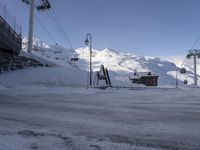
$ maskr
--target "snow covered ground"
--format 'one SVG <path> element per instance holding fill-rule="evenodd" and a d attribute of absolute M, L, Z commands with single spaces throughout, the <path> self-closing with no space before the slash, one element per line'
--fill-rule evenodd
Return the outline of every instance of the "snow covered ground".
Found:
<path fill-rule="evenodd" d="M 157 89 L 135 90 L 112 89 L 102 90 L 81 88 L 61 87 L 44 87 L 36 85 L 34 86 L 21 86 L 9 88 L 1 88 L 0 93 L 0 149 L 5 150 L 32 150 L 34 149 L 43 150 L 131 150 L 200 150 L 200 103 L 199 99 L 200 95 L 199 89 Z"/>
<path fill-rule="evenodd" d="M 31 67 L 33 68 L 28 68 L 20 70 L 7 72 L 0 74 L 0 86 L 5 87 L 9 87 L 28 86 L 32 86 L 36 85 L 52 87 L 58 86 L 57 87 L 61 86 L 74 87 L 86 87 L 87 85 L 87 73 L 78 69 L 73 68 L 55 67 L 37 67 L 35 68 Z"/>
<path fill-rule="evenodd" d="M 79 62 L 71 62 L 70 60 L 74 55 L 74 51 L 66 49 L 57 45 L 48 45 L 36 39 L 34 42 L 34 49 L 33 54 L 29 55 L 24 52 L 20 54 L 32 57 L 52 67 L 47 67 L 27 68 L 22 70 L 10 71 L 0 74 L 0 149 L 5 150 L 74 150 L 200 150 L 200 103 L 199 99 L 200 95 L 200 88 L 193 88 L 181 85 L 179 89 L 174 89 L 176 72 L 181 62 L 176 58 L 171 58 L 171 62 L 162 58 L 146 57 L 142 57 L 131 54 L 124 54 L 110 49 L 106 49 L 102 51 L 93 50 L 93 67 L 94 71 L 99 69 L 100 65 L 103 64 L 109 69 L 111 80 L 113 85 L 122 87 L 127 86 L 136 87 L 126 79 L 135 71 L 151 71 L 156 74 L 160 75 L 160 85 L 165 85 L 154 89 L 142 87 L 134 90 L 109 88 L 105 90 L 93 89 L 86 89 L 88 78 L 88 49 L 77 49 L 75 54 L 79 56 Z M 189 70 L 186 76 L 182 77 L 178 74 L 181 83 L 186 77 L 191 84 L 193 75 L 189 66 Z M 26 51 L 26 37 L 23 44 L 24 51 Z"/>

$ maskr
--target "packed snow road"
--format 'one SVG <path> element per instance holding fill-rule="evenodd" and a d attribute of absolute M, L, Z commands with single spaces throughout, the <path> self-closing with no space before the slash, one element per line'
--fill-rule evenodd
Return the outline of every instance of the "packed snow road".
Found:
<path fill-rule="evenodd" d="M 31 150 L 31 149 L 46 150 L 110 150 L 114 149 L 119 150 L 200 150 L 200 89 L 166 89 L 132 90 L 118 90 L 114 89 L 102 90 L 89 90 L 78 88 L 29 88 L 17 88 L 15 89 L 4 89 L 0 90 L 0 149 L 5 150 Z"/>

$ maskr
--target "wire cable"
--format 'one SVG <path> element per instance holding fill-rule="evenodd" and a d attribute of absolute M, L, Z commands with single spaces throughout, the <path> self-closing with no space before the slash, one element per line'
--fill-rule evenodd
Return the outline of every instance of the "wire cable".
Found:
<path fill-rule="evenodd" d="M 47 15 L 49 18 L 52 24 L 53 24 L 60 35 L 64 36 L 64 41 L 66 45 L 66 46 L 70 46 L 70 47 L 73 51 L 74 49 L 70 41 L 63 28 L 61 24 L 59 22 L 58 24 L 58 19 L 56 19 L 54 15 L 48 11 L 46 11 Z"/>
<path fill-rule="evenodd" d="M 41 21 L 39 18 L 39 17 L 36 16 L 36 14 L 34 14 L 35 17 L 39 23 L 49 35 L 52 40 L 56 43 L 57 43 L 55 39 L 45 26 Z"/>
<path fill-rule="evenodd" d="M 53 8 L 51 6 L 51 9 L 49 9 L 53 11 L 46 10 L 43 11 L 46 12 L 52 23 L 56 28 L 56 29 L 58 32 L 59 33 L 64 37 L 64 41 L 67 46 L 70 46 L 71 50 L 75 51 L 74 52 L 74 57 L 76 53 L 72 44 L 68 36 L 63 27 L 59 18 Z M 39 17 L 36 16 L 36 14 L 34 14 L 35 17 L 39 23 L 44 29 L 48 34 L 51 39 L 56 43 L 57 43 L 55 39 L 44 24 L 42 22 L 39 18 Z M 35 6 L 35 7 L 41 3 L 37 2 Z"/>
<path fill-rule="evenodd" d="M 60 28 L 62 31 L 69 44 L 72 49 L 73 50 L 74 50 L 73 46 L 70 40 L 63 27 L 60 21 L 60 20 L 57 15 L 53 8 L 52 7 L 52 11 L 53 15 L 52 16 L 54 15 L 55 19 L 60 27 Z"/>

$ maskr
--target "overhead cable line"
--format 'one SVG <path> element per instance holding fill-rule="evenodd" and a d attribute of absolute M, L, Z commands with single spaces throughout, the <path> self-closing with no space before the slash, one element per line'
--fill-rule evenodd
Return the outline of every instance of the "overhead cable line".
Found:
<path fill-rule="evenodd" d="M 55 39 L 45 26 L 41 21 L 36 15 L 35 13 L 34 15 L 36 19 L 37 19 L 39 23 L 49 35 L 52 40 L 56 43 L 57 43 Z"/>
<path fill-rule="evenodd" d="M 50 20 L 53 25 L 53 27 L 54 25 L 56 29 L 61 36 L 63 35 L 62 31 L 54 19 L 49 12 L 46 12 L 48 17 L 49 17 Z M 65 38 L 64 41 L 67 47 L 68 45 L 69 47 L 69 44 Z"/>
<path fill-rule="evenodd" d="M 51 22 L 54 27 L 55 25 L 55 27 L 59 34 L 60 33 L 61 35 L 62 32 L 60 28 L 59 28 L 54 20 L 48 11 L 46 12 L 48 17 L 49 17 L 50 21 Z M 67 43 L 66 43 L 67 45 L 69 44 Z"/>
<path fill-rule="evenodd" d="M 66 45 L 66 46 L 70 46 L 70 47 L 73 51 L 74 49 L 69 39 L 67 39 L 69 38 L 65 36 L 65 32 L 63 28 L 62 29 L 62 25 L 58 24 L 58 22 L 54 15 L 48 11 L 46 11 L 47 15 L 49 18 L 52 24 L 53 24 L 60 35 L 64 36 L 64 41 Z"/>
<path fill-rule="evenodd" d="M 194 49 L 194 48 L 199 46 L 200 42 L 200 36 L 199 36 L 194 43 L 189 51 Z M 181 66 L 181 67 L 186 66 L 190 68 L 187 64 L 188 63 L 188 59 L 186 57 L 183 61 L 182 65 Z"/>
<path fill-rule="evenodd" d="M 200 35 L 194 43 L 191 49 L 195 49 L 193 48 L 198 45 L 200 41 Z"/>
<path fill-rule="evenodd" d="M 70 40 L 63 27 L 60 20 L 55 11 L 52 7 L 49 1 L 47 0 L 42 0 L 42 3 L 37 2 L 37 5 L 34 7 L 36 7 L 38 11 L 42 11 L 46 12 L 48 16 L 51 20 L 51 21 L 56 28 L 58 32 L 64 36 L 65 42 L 68 46 L 68 43 L 70 47 L 73 51 L 74 50 L 73 46 Z M 51 10 L 53 11 L 48 11 Z M 24 1 L 26 1 L 24 0 L 22 0 Z M 26 0 L 27 1 L 29 0 Z"/>
<path fill-rule="evenodd" d="M 68 42 L 71 48 L 74 50 L 73 46 L 70 40 L 63 27 L 60 21 L 60 20 L 57 15 L 53 8 L 52 9 L 52 14 L 54 15 L 52 15 L 55 19 L 55 20 L 58 24 L 60 26 L 60 30 L 61 29 L 64 36 Z"/>
<path fill-rule="evenodd" d="M 54 8 L 50 9 L 54 12 L 48 11 L 46 11 L 47 15 L 49 18 L 51 22 L 56 28 L 58 32 L 58 33 L 62 34 L 63 37 L 64 35 L 64 41 L 67 46 L 70 46 L 71 49 L 74 53 L 74 58 L 77 59 L 77 53 L 76 53 L 74 48 L 70 40 L 63 27 L 58 17 L 53 9 Z"/>

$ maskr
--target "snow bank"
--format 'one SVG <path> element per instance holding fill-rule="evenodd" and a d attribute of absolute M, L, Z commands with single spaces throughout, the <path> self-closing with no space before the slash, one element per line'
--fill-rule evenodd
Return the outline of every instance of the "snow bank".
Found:
<path fill-rule="evenodd" d="M 85 87 L 87 83 L 87 73 L 83 71 L 76 69 L 70 68 L 56 67 L 50 68 L 43 67 L 39 68 L 30 68 L 16 71 L 8 72 L 1 74 L 0 75 L 0 83 L 1 87 L 14 87 L 22 85 L 27 85 L 25 86 L 34 85 L 53 86 L 61 86 L 80 87 Z"/>

